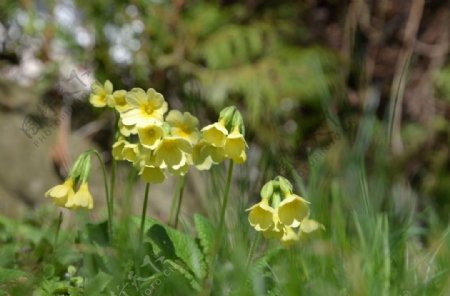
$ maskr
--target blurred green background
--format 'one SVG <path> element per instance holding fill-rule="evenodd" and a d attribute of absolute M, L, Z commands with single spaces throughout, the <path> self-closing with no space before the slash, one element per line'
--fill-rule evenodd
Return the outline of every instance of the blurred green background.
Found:
<path fill-rule="evenodd" d="M 330 173 L 339 174 L 342 151 L 360 145 L 369 168 L 379 165 L 373 155 L 383 144 L 389 156 L 384 168 L 389 173 L 389 182 L 406 185 L 416 194 L 413 202 L 418 212 L 429 206 L 435 207 L 444 221 L 448 221 L 450 183 L 449 158 L 450 67 L 448 61 L 449 26 L 447 1 L 427 1 L 417 5 L 410 1 L 261 1 L 123 1 L 24 1 L 2 1 L 0 5 L 0 96 L 2 140 L 1 145 L 2 163 L 11 168 L 0 176 L 0 190 L 12 200 L 20 199 L 28 208 L 41 201 L 41 194 L 53 182 L 50 162 L 64 175 L 64 167 L 80 149 L 66 143 L 70 133 L 79 135 L 75 142 L 86 141 L 88 146 L 93 142 L 107 152 L 111 144 L 112 117 L 89 107 L 86 101 L 90 83 L 110 79 L 116 88 L 152 87 L 164 94 L 171 107 L 195 113 L 205 123 L 214 120 L 219 109 L 234 104 L 241 109 L 247 122 L 253 169 L 259 167 L 253 178 L 255 190 L 264 182 L 264 175 L 288 174 L 292 168 L 307 179 L 310 168 L 308 163 L 325 159 Z M 37 172 L 51 180 L 42 185 L 39 181 L 25 182 Z M 27 120 L 40 124 L 41 130 L 32 132 Z M 33 165 L 29 170 L 21 159 L 26 159 Z M 371 118 L 365 126 L 362 118 Z"/>
<path fill-rule="evenodd" d="M 11 1 L 0 1 L 0 162 L 4 169 L 0 170 L 0 214 L 9 217 L 36 217 L 46 203 L 43 196 L 46 190 L 65 176 L 72 160 L 87 147 L 97 146 L 108 163 L 110 159 L 114 118 L 110 113 L 92 109 L 87 100 L 90 83 L 110 79 L 116 89 L 154 88 L 164 95 L 170 107 L 195 114 L 203 125 L 215 121 L 218 113 L 224 106 L 237 105 L 246 120 L 249 162 L 236 176 L 235 183 L 244 194 L 243 207 L 257 201 L 260 188 L 268 180 L 280 174 L 295 182 L 298 190 L 313 202 L 314 217 L 327 227 L 330 241 L 345 242 L 347 233 L 364 233 L 364 226 L 345 224 L 354 211 L 363 216 L 372 213 L 386 213 L 390 222 L 389 233 L 393 238 L 404 232 L 425 248 L 435 246 L 449 223 L 450 197 L 450 63 L 449 57 L 450 15 L 448 1 L 432 0 L 371 1 L 307 0 L 303 1 L 263 0 L 232 1 L 138 0 L 133 1 L 79 0 L 31 0 Z M 207 212 L 205 202 L 198 204 L 196 199 L 203 194 L 206 181 L 193 173 L 189 180 L 186 216 L 198 211 Z M 170 181 L 152 195 L 152 215 L 162 220 L 167 218 L 170 198 L 174 182 Z M 318 279 L 311 282 L 312 287 L 325 289 L 317 295 L 334 295 L 333 280 Z M 364 295 L 356 277 L 351 282 L 351 295 Z M 94 194 L 101 195 L 101 176 L 93 174 Z M 447 248 L 441 263 L 448 271 L 450 254 Z M 450 285 L 447 274 L 441 282 L 442 292 Z M 355 267 L 360 259 L 351 257 L 348 264 Z M 375 274 L 378 270 L 375 265 L 369 268 Z M 318 252 L 327 253 L 326 244 Z M 246 213 L 238 213 L 243 222 Z"/>

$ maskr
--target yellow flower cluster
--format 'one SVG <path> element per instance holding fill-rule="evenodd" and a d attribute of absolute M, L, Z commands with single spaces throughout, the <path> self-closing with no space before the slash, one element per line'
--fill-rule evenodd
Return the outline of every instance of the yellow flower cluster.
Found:
<path fill-rule="evenodd" d="M 90 97 L 91 104 L 96 107 L 103 107 L 108 106 L 115 109 L 120 115 L 118 125 L 120 134 L 112 148 L 113 157 L 117 160 L 125 160 L 132 163 L 138 170 L 141 177 L 144 181 L 152 183 L 160 183 L 165 180 L 166 172 L 179 176 L 187 173 L 189 166 L 193 165 L 202 170 L 210 169 L 213 164 L 218 164 L 226 158 L 232 159 L 236 163 L 245 163 L 247 146 L 244 136 L 244 126 L 241 114 L 235 107 L 227 107 L 220 114 L 218 121 L 199 130 L 199 122 L 197 118 L 188 112 L 182 113 L 177 110 L 168 111 L 168 105 L 163 96 L 151 88 L 146 91 L 140 88 L 134 88 L 129 91 L 121 90 L 114 91 L 111 82 L 107 81 L 102 85 L 96 82 L 92 87 L 92 93 Z"/>
<path fill-rule="evenodd" d="M 321 224 L 309 218 L 309 202 L 297 195 L 293 193 L 293 188 L 291 183 L 285 178 L 279 176 L 264 185 L 261 191 L 261 201 L 248 209 L 249 213 L 249 223 L 257 231 L 262 231 L 265 238 L 275 238 L 280 240 L 284 245 L 288 246 L 294 242 L 299 240 L 302 235 L 310 233 L 320 228 L 325 228 Z"/>
<path fill-rule="evenodd" d="M 81 155 L 75 163 L 69 175 L 69 176 L 63 184 L 57 185 L 48 190 L 45 194 L 46 197 L 50 197 L 56 205 L 70 209 L 80 209 L 82 208 L 90 210 L 93 208 L 93 199 L 88 187 L 87 181 L 89 176 L 90 168 L 90 155 L 87 153 Z M 73 191 L 77 184 L 80 183 L 79 188 L 77 192 Z"/>

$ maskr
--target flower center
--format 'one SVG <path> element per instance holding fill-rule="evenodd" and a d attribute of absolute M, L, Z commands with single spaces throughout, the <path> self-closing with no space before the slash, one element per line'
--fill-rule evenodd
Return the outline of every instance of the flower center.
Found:
<path fill-rule="evenodd" d="M 150 104 L 145 104 L 147 105 L 142 106 L 142 110 L 148 115 L 152 115 L 154 111 L 153 105 L 152 107 Z"/>

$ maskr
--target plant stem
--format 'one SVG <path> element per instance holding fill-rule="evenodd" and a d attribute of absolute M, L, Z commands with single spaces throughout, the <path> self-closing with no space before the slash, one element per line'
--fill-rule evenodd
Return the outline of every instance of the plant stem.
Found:
<path fill-rule="evenodd" d="M 63 219 L 63 213 L 61 212 L 60 211 L 57 222 L 55 235 L 54 242 L 54 250 L 56 250 L 57 243 Z"/>
<path fill-rule="evenodd" d="M 114 204 L 114 195 L 115 189 L 116 167 L 116 160 L 113 156 L 112 158 L 111 169 L 110 182 L 109 205 L 110 217 L 109 221 L 111 232 L 112 235 L 113 233 L 113 226 Z M 119 135 L 118 125 L 120 116 L 115 111 L 114 114 L 115 118 L 113 130 L 114 130 L 114 141 L 116 141 Z"/>
<path fill-rule="evenodd" d="M 221 207 L 221 212 L 219 226 L 219 232 L 218 240 L 221 240 L 225 219 L 225 214 L 228 201 L 229 191 L 230 191 L 231 181 L 233 170 L 233 168 L 234 162 L 230 159 L 228 172 L 225 190 Z"/>
<path fill-rule="evenodd" d="M 146 183 L 145 193 L 144 198 L 144 202 L 142 212 L 141 222 L 140 226 L 139 243 L 141 245 L 142 245 L 144 230 L 145 221 L 146 215 L 146 211 L 147 207 L 150 184 L 151 183 Z"/>
<path fill-rule="evenodd" d="M 104 179 L 104 183 L 106 198 L 108 214 L 108 225 L 109 237 L 111 241 L 113 237 L 112 222 L 112 216 L 111 207 L 110 192 L 108 188 L 108 185 L 106 168 L 102 159 L 100 155 L 97 150 L 93 149 L 88 152 L 93 153 L 97 158 L 99 162 L 102 169 Z"/>
<path fill-rule="evenodd" d="M 113 220 L 112 218 L 114 214 L 114 195 L 115 187 L 116 167 L 116 161 L 113 156 L 111 166 L 110 185 L 110 192 L 109 196 L 110 200 L 110 208 L 111 218 L 109 222 L 111 225 L 111 229 L 113 232 Z"/>
<path fill-rule="evenodd" d="M 211 254 L 210 271 L 207 276 L 204 283 L 204 287 L 205 291 L 203 295 L 209 295 L 212 287 L 213 274 L 215 267 L 220 246 L 223 234 L 224 222 L 225 216 L 225 212 L 228 201 L 229 190 L 230 190 L 233 168 L 234 162 L 230 159 L 227 178 L 223 199 L 221 207 L 221 212 L 219 224 L 219 228 L 217 234 L 216 240 L 215 240 Z"/>
<path fill-rule="evenodd" d="M 180 176 L 181 181 L 181 185 L 178 200 L 177 209 L 175 219 L 174 228 L 177 228 L 179 219 L 179 215 L 181 207 L 183 197 L 184 189 L 186 181 L 186 175 L 185 175 L 181 177 Z"/>
<path fill-rule="evenodd" d="M 169 216 L 167 223 L 167 224 L 172 225 L 171 222 L 172 224 L 173 217 L 178 200 L 180 188 L 181 186 L 181 179 L 177 179 L 176 185 L 176 189 L 173 195 L 171 205 Z"/>
<path fill-rule="evenodd" d="M 254 236 L 253 241 L 252 239 L 252 244 L 251 244 L 248 256 L 246 268 L 248 269 L 252 260 L 254 251 L 259 238 L 259 232 L 257 232 Z"/>

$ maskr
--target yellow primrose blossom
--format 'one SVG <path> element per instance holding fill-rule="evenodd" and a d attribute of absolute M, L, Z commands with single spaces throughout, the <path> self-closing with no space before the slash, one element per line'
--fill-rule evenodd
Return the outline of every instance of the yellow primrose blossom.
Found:
<path fill-rule="evenodd" d="M 189 161 L 187 162 L 186 162 L 182 165 L 170 167 L 169 165 L 168 169 L 171 174 L 175 176 L 183 176 L 188 172 L 189 166 L 190 165 Z"/>
<path fill-rule="evenodd" d="M 136 162 L 139 158 L 139 148 L 138 144 L 126 142 L 122 150 L 122 155 L 124 159 L 130 162 Z"/>
<path fill-rule="evenodd" d="M 244 137 L 240 132 L 238 127 L 236 127 L 233 131 L 233 132 L 228 135 L 226 139 L 226 142 L 224 148 L 226 157 L 231 158 L 236 164 L 240 164 L 245 162 L 246 160 L 246 149 L 247 145 Z"/>
<path fill-rule="evenodd" d="M 118 112 L 124 112 L 130 109 L 130 107 L 126 101 L 126 97 L 127 91 L 123 90 L 117 90 L 116 92 L 115 90 L 111 96 L 109 96 L 108 105 L 115 108 Z"/>
<path fill-rule="evenodd" d="M 226 143 L 228 132 L 228 131 L 225 127 L 222 121 L 220 121 L 209 125 L 203 128 L 202 131 L 203 139 L 210 144 L 215 147 L 224 147 Z"/>
<path fill-rule="evenodd" d="M 140 141 L 141 144 L 146 147 L 150 149 L 155 149 L 156 147 L 159 143 L 162 137 L 164 132 L 161 126 L 157 124 L 152 123 L 145 126 L 139 127 L 138 129 L 138 133 Z"/>
<path fill-rule="evenodd" d="M 209 170 L 213 164 L 218 164 L 223 160 L 225 156 L 223 148 L 213 146 L 204 140 L 202 139 L 195 145 L 193 149 L 192 158 L 193 162 L 197 169 L 202 170 Z"/>
<path fill-rule="evenodd" d="M 299 196 L 292 193 L 291 195 L 282 200 L 278 208 L 278 213 L 281 223 L 289 227 L 298 227 L 303 219 L 307 217 L 309 213 L 309 209 L 308 202 Z"/>
<path fill-rule="evenodd" d="M 126 143 L 128 142 L 123 138 L 121 137 L 113 144 L 112 149 L 112 154 L 115 160 L 124 160 L 123 154 L 122 153 Z"/>
<path fill-rule="evenodd" d="M 324 225 L 321 224 L 316 221 L 311 219 L 306 218 L 304 219 L 303 219 L 300 225 L 300 228 L 301 232 L 306 233 L 310 233 L 315 231 L 319 229 L 325 230 L 325 229 Z"/>
<path fill-rule="evenodd" d="M 147 90 L 147 92 L 140 88 L 133 88 L 126 96 L 126 100 L 130 108 L 130 109 L 122 113 L 121 114 L 121 118 L 124 125 L 130 126 L 145 126 L 151 123 L 159 123 L 163 121 L 163 118 L 168 109 L 168 105 L 163 96 L 151 88 Z"/>
<path fill-rule="evenodd" d="M 285 228 L 284 226 L 284 233 L 281 239 L 282 244 L 286 247 L 287 247 L 291 246 L 294 243 L 298 241 L 300 237 L 298 233 L 297 233 L 290 227 L 286 226 Z"/>
<path fill-rule="evenodd" d="M 251 226 L 255 228 L 256 231 L 266 231 L 274 225 L 274 218 L 275 210 L 268 203 L 268 199 L 265 199 L 246 210 L 250 212 L 248 219 Z"/>
<path fill-rule="evenodd" d="M 92 92 L 93 92 L 90 96 L 90 103 L 95 107 L 105 107 L 110 99 L 109 97 L 110 97 L 113 91 L 113 87 L 112 83 L 108 80 L 102 85 L 97 82 L 93 83 L 92 87 Z"/>
<path fill-rule="evenodd" d="M 68 198 L 67 202 L 64 206 L 71 209 L 76 209 L 83 208 L 91 210 L 93 207 L 93 199 L 91 193 L 89 192 L 88 183 L 84 181 L 83 181 L 79 189 L 75 194 Z"/>
<path fill-rule="evenodd" d="M 158 166 L 164 166 L 172 167 L 176 170 L 182 166 L 184 166 L 188 159 L 186 154 L 192 154 L 192 147 L 190 143 L 186 140 L 182 138 L 170 136 L 165 136 L 160 142 L 158 146 L 155 150 L 155 161 Z"/>
<path fill-rule="evenodd" d="M 176 110 L 171 110 L 166 117 L 166 121 L 171 127 L 171 135 L 179 137 L 186 139 L 194 145 L 198 142 L 199 138 L 199 132 L 198 128 L 199 122 L 197 118 L 188 112 L 181 113 L 180 111 Z"/>
<path fill-rule="evenodd" d="M 130 135 L 137 134 L 138 132 L 138 130 L 136 126 L 134 125 L 124 125 L 120 119 L 118 122 L 118 126 L 120 134 L 126 137 L 129 137 Z"/>
<path fill-rule="evenodd" d="M 277 239 L 281 239 L 284 234 L 284 228 L 282 223 L 280 222 L 277 211 L 275 209 L 273 216 L 273 226 L 263 232 L 263 236 L 268 239 L 274 238 Z"/>
<path fill-rule="evenodd" d="M 74 181 L 73 179 L 69 177 L 63 184 L 57 185 L 48 190 L 45 194 L 46 197 L 51 197 L 53 202 L 57 205 L 63 207 L 64 207 L 68 199 L 72 197 L 74 194 L 73 185 L 74 187 Z"/>
<path fill-rule="evenodd" d="M 160 167 L 150 166 L 143 166 L 139 173 L 141 177 L 141 179 L 148 183 L 161 183 L 165 180 L 165 176 L 164 172 Z"/>

